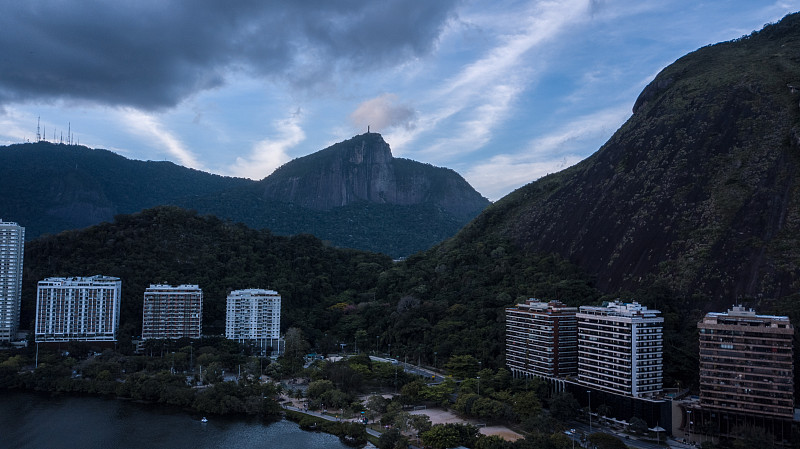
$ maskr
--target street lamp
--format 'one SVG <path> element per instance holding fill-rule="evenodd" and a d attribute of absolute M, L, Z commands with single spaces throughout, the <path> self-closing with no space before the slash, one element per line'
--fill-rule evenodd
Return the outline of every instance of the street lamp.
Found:
<path fill-rule="evenodd" d="M 477 393 L 479 397 L 480 395 L 480 376 L 477 376 L 478 385 L 477 386 Z"/>
<path fill-rule="evenodd" d="M 693 424 L 691 420 L 691 410 L 687 410 L 687 422 L 685 432 L 687 435 L 687 437 L 690 432 L 690 425 Z"/>
<path fill-rule="evenodd" d="M 592 429 L 592 423 L 591 404 L 591 390 L 587 390 L 588 399 L 589 409 L 589 420 L 590 429 L 589 431 L 591 435 Z"/>

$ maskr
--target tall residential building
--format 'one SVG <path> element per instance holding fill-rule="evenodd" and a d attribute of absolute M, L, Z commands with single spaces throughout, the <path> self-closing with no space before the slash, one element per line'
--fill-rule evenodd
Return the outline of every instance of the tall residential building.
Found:
<path fill-rule="evenodd" d="M 791 420 L 793 416 L 794 399 L 793 370 L 793 328 L 787 316 L 757 315 L 754 311 L 738 306 L 723 313 L 709 313 L 698 323 L 700 362 L 700 405 L 703 409 L 721 412 L 731 412 L 751 417 L 780 418 Z"/>
<path fill-rule="evenodd" d="M 663 320 L 658 310 L 650 310 L 635 302 L 626 304 L 616 301 L 606 306 L 581 306 L 577 314 L 578 332 L 578 377 L 580 383 L 597 389 L 638 398 L 651 397 L 662 391 L 662 372 Z"/>
<path fill-rule="evenodd" d="M 96 275 L 91 277 L 49 278 L 38 282 L 35 327 L 35 342 L 84 341 L 116 341 L 116 332 L 119 324 L 121 292 L 121 282 L 119 278 Z"/>
<path fill-rule="evenodd" d="M 15 339 L 19 324 L 24 246 L 25 229 L 16 223 L 0 221 L 0 341 L 10 341 Z"/>
<path fill-rule="evenodd" d="M 170 285 L 152 285 L 144 291 L 142 335 L 143 340 L 154 339 L 200 338 L 202 329 L 202 311 L 203 293 L 198 285 L 180 285 L 175 287 Z"/>
<path fill-rule="evenodd" d="M 577 332 L 576 307 L 569 307 L 558 301 L 543 302 L 535 299 L 529 299 L 528 301 L 506 310 L 506 364 L 515 377 L 535 376 L 549 378 L 572 376 L 577 375 Z"/>
<path fill-rule="evenodd" d="M 263 353 L 267 348 L 272 348 L 274 353 L 279 347 L 280 339 L 281 297 L 276 291 L 260 289 L 233 290 L 227 297 L 226 322 L 226 338 L 244 343 L 251 342 L 258 346 Z"/>

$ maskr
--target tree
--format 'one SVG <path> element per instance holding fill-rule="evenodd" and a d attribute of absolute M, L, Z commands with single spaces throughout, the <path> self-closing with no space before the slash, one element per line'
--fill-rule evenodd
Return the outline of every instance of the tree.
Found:
<path fill-rule="evenodd" d="M 629 427 L 632 432 L 639 434 L 645 433 L 647 430 L 647 423 L 642 419 L 638 417 L 633 417 L 629 419 Z"/>
<path fill-rule="evenodd" d="M 292 373 L 303 367 L 305 354 L 306 355 L 311 347 L 303 334 L 302 330 L 296 327 L 293 327 L 288 329 L 285 335 L 285 348 L 284 357 L 288 362 L 287 364 Z"/>
<path fill-rule="evenodd" d="M 612 435 L 606 433 L 598 432 L 592 434 L 588 436 L 589 441 L 598 449 L 627 449 L 627 447 L 622 440 Z"/>
<path fill-rule="evenodd" d="M 310 382 L 306 391 L 307 396 L 311 399 L 317 399 L 327 392 L 327 391 L 335 389 L 334 383 L 329 380 L 319 380 Z"/>
<path fill-rule="evenodd" d="M 515 394 L 512 398 L 512 407 L 515 414 L 522 420 L 538 415 L 541 411 L 542 407 L 541 403 L 535 392 L 531 391 L 526 391 Z"/>
<path fill-rule="evenodd" d="M 408 447 L 408 439 L 397 429 L 393 428 L 381 434 L 377 446 L 380 449 L 404 449 Z"/>
<path fill-rule="evenodd" d="M 511 443 L 496 435 L 486 436 L 488 435 L 480 435 L 477 440 L 475 445 L 475 449 L 507 449 L 511 448 Z"/>
<path fill-rule="evenodd" d="M 577 417 L 580 406 L 576 399 L 569 393 L 559 393 L 550 400 L 550 412 L 553 417 L 561 421 L 567 421 Z"/>
<path fill-rule="evenodd" d="M 433 426 L 428 431 L 421 433 L 422 443 L 435 449 L 444 449 L 462 446 L 473 447 L 478 437 L 478 428 L 470 424 L 446 424 L 440 425 L 438 424 Z"/>
<path fill-rule="evenodd" d="M 551 447 L 554 449 L 569 449 L 573 447 L 573 443 L 571 439 L 562 433 L 552 433 L 549 438 Z"/>
<path fill-rule="evenodd" d="M 444 368 L 454 377 L 463 379 L 475 377 L 479 367 L 479 364 L 477 359 L 471 355 L 458 355 L 450 357 Z"/>
<path fill-rule="evenodd" d="M 366 408 L 375 414 L 383 413 L 386 411 L 388 400 L 379 395 L 371 395 L 366 402 Z"/>
<path fill-rule="evenodd" d="M 425 414 L 419 414 L 415 415 L 409 415 L 409 426 L 415 429 L 418 436 L 423 432 L 430 430 L 432 424 L 429 416 Z"/>
<path fill-rule="evenodd" d="M 400 391 L 401 396 L 399 397 L 404 405 L 408 405 L 416 403 L 419 400 L 421 392 L 425 386 L 424 382 L 420 380 L 415 380 L 403 386 Z"/>

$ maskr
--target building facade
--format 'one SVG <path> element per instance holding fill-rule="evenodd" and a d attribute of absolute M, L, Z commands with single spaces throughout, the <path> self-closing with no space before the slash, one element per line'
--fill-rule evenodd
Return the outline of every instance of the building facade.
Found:
<path fill-rule="evenodd" d="M 13 222 L 5 222 L 0 219 L 0 341 L 10 341 L 15 339 L 19 326 L 21 297 L 25 228 Z"/>
<path fill-rule="evenodd" d="M 793 339 L 794 330 L 787 316 L 757 315 L 752 309 L 748 310 L 740 306 L 736 306 L 724 313 L 709 313 L 698 323 L 700 364 L 700 405 L 703 409 L 730 412 L 746 415 L 788 419 L 793 419 L 794 400 Z"/>
<path fill-rule="evenodd" d="M 543 302 L 535 299 L 531 299 L 514 307 L 506 309 L 506 363 L 514 377 L 538 376 L 550 379 L 577 375 L 577 357 L 578 351 L 576 307 L 569 307 L 558 301 Z"/>
<path fill-rule="evenodd" d="M 275 291 L 262 289 L 246 289 L 233 291 L 227 296 L 226 319 L 226 338 L 244 343 L 251 343 L 257 346 L 263 354 L 270 347 L 274 354 L 280 347 L 281 296 Z"/>
<path fill-rule="evenodd" d="M 663 319 L 660 315 L 660 311 L 649 309 L 635 302 L 627 303 L 616 301 L 605 306 L 581 306 L 577 314 L 578 340 L 578 381 L 588 387 L 613 393 L 640 398 L 654 397 L 662 392 L 663 356 Z"/>
<path fill-rule="evenodd" d="M 202 331 L 202 313 L 203 293 L 201 288 L 197 285 L 182 285 L 176 286 L 156 284 L 151 284 L 144 292 L 142 332 L 142 339 L 161 339 L 200 338 Z"/>
<path fill-rule="evenodd" d="M 121 282 L 119 278 L 96 275 L 91 277 L 49 278 L 38 282 L 35 325 L 35 342 L 88 341 L 116 341 L 116 332 L 119 324 L 121 291 Z"/>

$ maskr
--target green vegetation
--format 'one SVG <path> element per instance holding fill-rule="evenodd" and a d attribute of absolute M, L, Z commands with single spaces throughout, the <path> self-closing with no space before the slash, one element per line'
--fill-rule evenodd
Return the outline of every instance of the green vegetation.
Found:
<path fill-rule="evenodd" d="M 140 334 L 144 290 L 152 283 L 197 284 L 204 290 L 204 335 L 214 335 L 224 332 L 226 296 L 230 290 L 245 288 L 271 288 L 282 294 L 283 304 L 282 324 L 302 328 L 307 336 L 321 336 L 320 331 L 332 328 L 343 313 L 331 306 L 357 298 L 362 298 L 377 281 L 380 272 L 393 264 L 388 257 L 369 253 L 328 248 L 313 236 L 277 237 L 266 231 L 258 231 L 173 207 L 161 207 L 136 214 L 117 216 L 114 224 L 103 224 L 81 231 L 71 231 L 41 238 L 27 244 L 23 288 L 22 326 L 32 328 L 36 283 L 46 277 L 100 274 L 120 277 L 123 281 L 120 341 L 124 346 L 132 335 Z"/>
<path fill-rule="evenodd" d="M 347 444 L 354 446 L 359 446 L 367 443 L 367 435 L 364 424 L 350 422 L 330 421 L 292 411 L 286 411 L 285 415 L 287 419 L 297 422 L 302 430 L 313 431 L 320 431 L 339 436 L 341 440 Z"/>
<path fill-rule="evenodd" d="M 669 289 L 676 301 L 684 302 L 675 309 L 720 309 L 733 301 L 748 302 L 780 298 L 800 291 L 800 179 L 796 175 L 800 170 L 800 93 L 791 93 L 786 84 L 800 80 L 800 15 L 793 14 L 757 33 L 735 41 L 705 47 L 683 57 L 662 71 L 640 95 L 631 118 L 595 154 L 573 167 L 531 183 L 493 204 L 452 241 L 456 247 L 502 238 L 527 253 L 555 253 L 575 262 L 596 280 L 597 288 L 610 293 L 625 290 L 635 292 L 659 284 Z"/>
<path fill-rule="evenodd" d="M 307 198 L 292 199 L 280 196 L 264 196 L 268 186 L 286 181 L 287 174 L 303 177 L 311 185 L 319 187 L 325 182 L 356 182 L 348 177 L 332 180 L 324 175 L 329 167 L 345 156 L 337 149 L 346 147 L 345 142 L 289 163 L 262 181 L 218 176 L 164 162 L 130 160 L 106 150 L 94 150 L 80 146 L 39 142 L 0 147 L 0 179 L 4 180 L 0 206 L 5 220 L 16 221 L 26 227 L 26 236 L 29 240 L 39 236 L 111 221 L 115 215 L 132 213 L 162 205 L 175 205 L 236 222 L 241 222 L 255 229 L 269 229 L 273 234 L 284 235 L 312 234 L 335 246 L 380 252 L 397 258 L 423 251 L 453 235 L 489 203 L 454 171 L 403 159 L 393 159 L 391 163 L 399 185 L 397 192 L 417 200 L 385 203 L 380 200 L 330 205 L 322 209 L 303 203 L 318 197 L 316 192 L 306 192 Z M 386 145 L 378 133 L 367 135 L 372 139 Z M 341 186 L 321 187 L 339 192 Z"/>
<path fill-rule="evenodd" d="M 277 384 L 260 382 L 260 365 L 258 360 L 243 355 L 246 349 L 223 339 L 203 339 L 196 342 L 196 351 L 186 342 L 155 342 L 161 350 L 153 355 L 124 355 L 108 349 L 99 354 L 91 344 L 72 343 L 59 350 L 53 345 L 40 345 L 37 366 L 35 350 L 32 346 L 27 352 L 13 355 L 8 352 L 0 353 L 0 389 L 22 389 L 55 393 L 103 395 L 174 406 L 199 413 L 223 415 L 234 414 L 257 416 L 267 420 L 279 419 L 281 410 L 274 398 L 279 392 Z M 244 367 L 238 382 L 223 382 L 221 376 L 208 376 L 209 371 L 217 369 L 233 372 Z M 186 362 L 190 351 L 196 358 L 192 369 Z"/>

